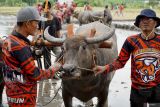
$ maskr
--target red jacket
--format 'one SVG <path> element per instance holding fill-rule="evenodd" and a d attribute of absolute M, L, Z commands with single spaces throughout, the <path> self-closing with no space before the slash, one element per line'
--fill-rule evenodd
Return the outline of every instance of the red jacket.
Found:
<path fill-rule="evenodd" d="M 45 79 L 52 78 L 54 74 L 52 71 L 48 70 L 44 70 L 40 69 L 37 67 L 35 65 L 34 59 L 33 59 L 29 44 L 30 44 L 29 40 L 22 35 L 16 32 L 14 32 L 13 35 L 9 35 L 9 36 L 5 41 L 3 47 L 3 59 L 8 67 L 9 69 L 5 71 L 4 76 L 4 78 L 6 86 L 6 91 L 8 103 L 10 107 L 35 107 L 36 103 L 37 89 L 37 81 L 40 80 Z"/>
<path fill-rule="evenodd" d="M 156 37 L 153 38 L 148 40 L 143 39 L 140 35 L 134 35 L 127 38 L 123 45 L 118 57 L 113 63 L 109 65 L 110 69 L 110 71 L 119 69 L 120 68 L 124 67 L 124 66 L 131 56 L 131 75 L 132 87 L 138 89 L 150 88 L 160 84 L 160 35 L 157 34 Z"/>

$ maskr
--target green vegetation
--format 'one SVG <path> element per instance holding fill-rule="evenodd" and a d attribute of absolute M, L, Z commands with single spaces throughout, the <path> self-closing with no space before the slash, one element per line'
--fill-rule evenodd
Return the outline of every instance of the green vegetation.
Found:
<path fill-rule="evenodd" d="M 0 14 L 14 15 L 18 12 L 17 11 L 22 7 L 0 7 Z"/>
<path fill-rule="evenodd" d="M 158 10 L 160 10 L 160 0 L 74 0 L 74 2 L 76 2 L 78 6 L 79 7 L 83 7 L 87 2 L 95 8 L 93 9 L 98 9 L 103 10 L 105 5 L 109 5 L 110 8 L 112 4 L 114 7 L 117 4 L 124 4 L 125 8 L 125 10 L 141 10 L 143 8 L 152 8 Z M 18 10 L 22 7 L 30 5 L 31 6 L 35 5 L 40 2 L 42 3 L 46 0 L 0 0 L 0 13 L 3 14 L 3 13 L 6 14 L 15 14 L 17 11 Z M 52 4 L 57 0 L 49 0 Z M 149 2 L 144 2 L 147 1 Z M 99 8 L 100 7 L 102 8 Z"/>
<path fill-rule="evenodd" d="M 159 8 L 160 10 L 160 0 L 74 0 L 78 5 L 79 6 L 85 6 L 83 5 L 87 2 L 91 4 L 93 6 L 98 6 L 98 7 L 102 6 L 104 7 L 105 5 L 109 5 L 109 6 L 117 4 L 123 4 L 126 6 L 124 7 L 131 8 L 151 8 L 149 7 L 155 8 Z"/>
<path fill-rule="evenodd" d="M 150 7 L 155 8 L 159 8 L 160 10 L 160 0 L 73 0 L 79 5 L 77 6 L 83 7 L 86 2 L 87 4 L 87 2 L 91 4 L 92 6 L 97 7 L 102 7 L 102 6 L 104 7 L 105 5 L 109 5 L 109 6 L 117 4 L 123 4 L 126 6 L 124 7 L 131 8 L 146 8 Z M 0 6 L 11 6 L 15 7 L 22 6 L 20 7 L 29 5 L 31 6 L 37 4 L 39 2 L 43 2 L 46 0 L 0 0 Z M 53 3 L 58 0 L 48 0 L 52 3 Z"/>
<path fill-rule="evenodd" d="M 12 7 L 19 6 L 25 6 L 30 5 L 31 6 L 37 4 L 39 2 L 43 2 L 46 0 L 0 0 L 0 6 L 14 6 Z M 54 0 L 48 0 L 52 3 L 53 3 L 56 1 Z"/>

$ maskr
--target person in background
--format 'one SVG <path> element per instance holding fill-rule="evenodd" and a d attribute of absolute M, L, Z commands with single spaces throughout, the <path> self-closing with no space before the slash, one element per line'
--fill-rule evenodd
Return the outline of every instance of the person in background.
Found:
<path fill-rule="evenodd" d="M 60 10 L 61 8 L 60 3 L 57 1 L 54 6 L 55 6 L 56 11 L 57 10 Z"/>
<path fill-rule="evenodd" d="M 84 4 L 84 11 L 89 10 L 87 11 L 92 11 L 93 10 L 90 4 L 87 2 L 85 6 Z"/>
<path fill-rule="evenodd" d="M 60 20 L 60 23 L 62 23 L 64 19 L 63 18 L 64 16 L 62 11 L 61 10 L 57 10 L 55 14 L 57 18 L 61 19 Z"/>
<path fill-rule="evenodd" d="M 38 24 L 40 20 L 40 16 L 36 8 L 30 7 L 26 7 L 21 9 L 20 9 L 18 13 L 17 14 L 17 24 L 15 28 L 11 34 L 5 39 L 3 45 L 2 44 L 3 59 L 8 68 L 8 69 L 4 71 L 4 79 L 6 87 L 6 93 L 9 107 L 35 107 L 36 105 L 37 91 L 37 81 L 45 79 L 48 79 L 53 78 L 54 74 L 60 69 L 61 66 L 62 65 L 56 62 L 46 70 L 43 70 L 37 67 L 36 67 L 32 54 L 30 47 L 30 41 L 26 38 L 30 35 L 35 36 L 38 29 Z"/>
<path fill-rule="evenodd" d="M 114 9 L 115 11 L 114 15 L 120 16 L 119 15 L 119 4 L 118 3 L 114 5 Z"/>
<path fill-rule="evenodd" d="M 73 13 L 77 6 L 77 4 L 76 3 L 72 1 L 71 6 L 73 11 L 71 12 Z"/>
<path fill-rule="evenodd" d="M 159 26 L 160 24 L 160 18 L 156 16 L 156 14 L 154 10 L 148 9 L 143 9 L 139 15 L 136 18 L 134 25 L 141 29 L 141 33 L 133 35 L 128 37 L 124 43 L 118 57 L 113 63 L 105 65 L 106 66 L 97 66 L 93 69 L 95 73 L 95 76 L 103 72 L 105 76 L 108 73 L 118 69 L 123 68 L 130 57 L 131 55 L 131 81 L 132 81 L 130 97 L 130 103 L 131 107 L 147 107 L 147 103 L 149 103 L 150 107 L 160 107 L 160 34 L 155 33 L 155 28 Z"/>
<path fill-rule="evenodd" d="M 49 25 L 49 31 L 48 31 L 50 35 L 55 36 L 53 37 L 59 38 L 60 36 L 60 31 L 62 27 L 61 26 L 61 22 L 59 18 L 54 15 L 51 11 L 51 7 L 53 6 L 51 4 L 48 0 L 47 12 L 43 14 L 46 14 L 46 19 L 48 20 L 44 21 L 40 21 L 39 26 L 39 30 L 41 33 L 42 36 L 43 34 L 44 29 L 46 29 Z M 56 56 L 58 56 L 59 55 L 61 51 L 60 47 L 45 47 L 44 50 L 44 55 L 43 53 L 44 58 L 44 62 L 45 66 L 44 64 L 45 69 L 48 69 L 51 65 L 51 49 Z M 42 6 L 43 10 L 45 9 L 46 2 L 44 2 Z"/>
<path fill-rule="evenodd" d="M 63 4 L 63 8 L 67 8 L 68 6 L 68 5 L 65 1 Z"/>
<path fill-rule="evenodd" d="M 40 15 L 41 15 L 42 10 L 42 6 L 39 2 L 37 5 L 37 9 Z"/>
<path fill-rule="evenodd" d="M 124 6 L 125 5 L 121 4 L 119 6 L 119 15 L 123 16 Z"/>
<path fill-rule="evenodd" d="M 107 24 L 111 25 L 112 21 L 112 16 L 110 11 L 108 7 L 108 5 L 105 6 L 104 15 L 104 23 Z"/>
<path fill-rule="evenodd" d="M 111 3 L 111 10 L 114 10 L 114 5 L 115 4 Z"/>
<path fill-rule="evenodd" d="M 68 23 L 69 24 L 71 20 L 72 11 L 71 7 L 66 7 L 68 8 L 64 8 L 63 17 L 64 15 L 64 22 Z"/>

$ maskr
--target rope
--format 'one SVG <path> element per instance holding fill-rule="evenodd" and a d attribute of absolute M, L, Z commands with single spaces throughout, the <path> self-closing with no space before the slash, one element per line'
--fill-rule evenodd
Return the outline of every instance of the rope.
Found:
<path fill-rule="evenodd" d="M 56 57 L 56 55 L 52 54 L 48 49 L 47 47 L 44 48 L 48 51 L 47 52 L 51 54 L 51 55 Z"/>
<path fill-rule="evenodd" d="M 57 56 L 53 54 L 49 51 L 47 47 L 45 47 L 46 51 L 47 52 L 52 56 L 58 57 Z M 55 75 L 60 78 L 61 78 L 58 74 L 58 72 L 56 72 Z M 49 61 L 48 63 L 46 59 L 46 63 L 48 66 L 52 66 L 49 64 Z M 59 60 L 60 60 L 62 56 L 59 58 L 60 59 L 56 61 L 59 62 Z"/>
<path fill-rule="evenodd" d="M 46 106 L 52 102 L 56 97 L 59 91 L 62 87 L 62 82 L 61 84 L 57 91 L 53 97 L 48 103 L 44 104 L 42 104 L 42 106 Z M 51 54 L 51 52 L 47 49 L 49 48 L 45 47 L 46 51 L 47 52 L 53 56 L 57 57 L 53 54 Z M 47 61 L 46 59 L 46 64 L 50 66 L 48 62 Z M 57 63 L 60 59 L 62 59 L 60 58 L 64 56 L 62 56 L 58 59 Z M 56 72 L 55 75 L 56 75 L 60 78 L 59 74 L 58 76 Z"/>
<path fill-rule="evenodd" d="M 57 91 L 51 100 L 47 103 L 41 106 L 45 106 L 51 103 L 56 97 L 59 91 L 62 87 L 61 88 L 62 85 L 62 81 L 61 84 Z"/>
<path fill-rule="evenodd" d="M 77 69 L 89 71 L 93 72 L 93 70 L 91 69 L 84 68 L 80 67 L 76 67 Z"/>
<path fill-rule="evenodd" d="M 42 105 L 42 106 L 46 106 L 52 102 L 56 97 L 59 91 L 62 87 L 61 88 L 62 84 L 61 82 L 61 86 L 60 86 L 55 94 L 51 100 L 47 103 Z M 80 67 L 76 67 L 77 69 L 84 70 L 92 72 L 94 71 L 91 69 L 84 68 Z M 46 52 L 50 53 L 51 55 L 57 57 L 55 55 L 51 54 L 49 50 L 47 49 L 49 48 L 44 47 L 46 48 Z M 63 54 L 58 58 L 57 62 L 58 62 L 62 59 L 60 58 L 63 58 Z M 48 63 L 47 63 L 48 65 L 50 64 Z M 59 77 L 57 74 L 56 75 Z M 46 62 L 47 62 L 47 61 L 46 60 Z M 93 75 L 92 74 L 92 76 L 93 76 Z"/>

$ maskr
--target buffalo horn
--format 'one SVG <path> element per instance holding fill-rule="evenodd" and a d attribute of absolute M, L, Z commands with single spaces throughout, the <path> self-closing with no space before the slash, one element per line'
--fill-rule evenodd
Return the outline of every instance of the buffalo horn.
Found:
<path fill-rule="evenodd" d="M 87 43 L 91 44 L 95 43 L 99 43 L 99 42 L 107 40 L 112 37 L 112 36 L 115 32 L 115 29 L 112 28 L 107 34 L 105 33 L 104 35 L 100 36 L 95 36 L 91 38 L 87 37 L 86 40 Z"/>
<path fill-rule="evenodd" d="M 53 36 L 50 35 L 48 31 L 49 27 L 49 26 L 45 29 L 44 33 L 44 37 L 47 41 L 55 43 L 63 43 L 66 38 L 66 34 L 65 36 L 64 34 L 62 38 L 57 38 Z"/>

